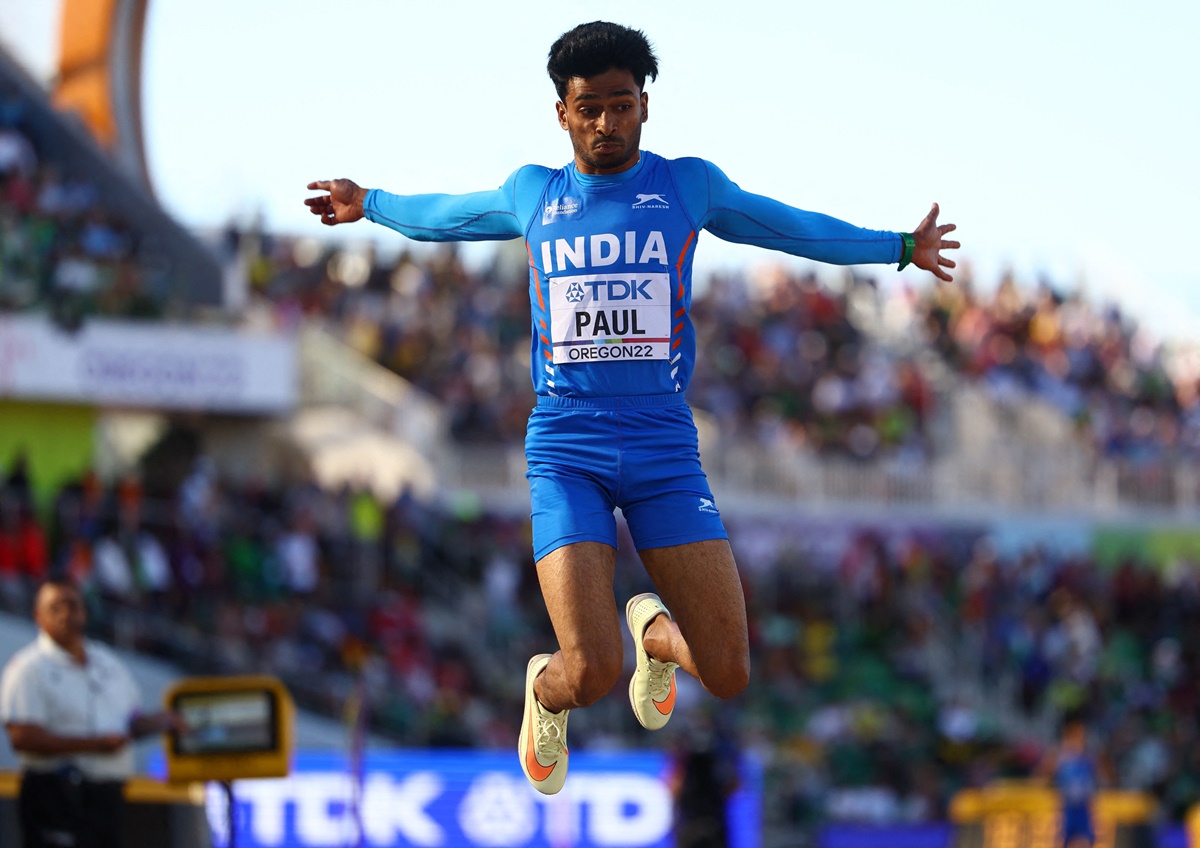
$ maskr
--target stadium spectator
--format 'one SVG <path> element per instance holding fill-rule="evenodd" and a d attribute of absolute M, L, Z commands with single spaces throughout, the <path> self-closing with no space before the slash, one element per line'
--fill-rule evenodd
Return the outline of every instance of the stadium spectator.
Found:
<path fill-rule="evenodd" d="M 68 581 L 54 580 L 42 584 L 35 597 L 34 617 L 38 627 L 38 640 L 15 655 L 6 663 L 0 683 L 0 711 L 12 746 L 20 757 L 22 776 L 17 804 L 24 848 L 54 848 L 66 845 L 82 848 L 119 848 L 123 843 L 123 783 L 133 772 L 131 741 L 180 726 L 178 717 L 168 712 L 141 713 L 139 692 L 131 675 L 114 653 L 84 637 L 86 614 L 83 599 L 77 588 Z"/>
<path fill-rule="evenodd" d="M 48 310 L 62 326 L 76 328 L 87 314 L 140 319 L 160 316 L 164 305 L 146 294 L 149 271 L 137 251 L 138 239 L 116 210 L 105 204 L 94 182 L 85 175 L 66 175 L 58 162 L 44 156 L 22 126 L 26 107 L 18 92 L 0 89 L 0 311 Z"/>

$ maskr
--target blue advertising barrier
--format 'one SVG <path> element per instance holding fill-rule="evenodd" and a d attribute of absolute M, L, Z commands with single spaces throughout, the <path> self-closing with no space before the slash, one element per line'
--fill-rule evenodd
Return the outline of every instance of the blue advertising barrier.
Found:
<path fill-rule="evenodd" d="M 889 848 L 949 848 L 953 843 L 953 826 L 944 822 L 915 825 L 869 826 L 846 824 L 827 825 L 821 829 L 817 841 L 818 848 L 876 848 L 885 844 Z"/>
<path fill-rule="evenodd" d="M 512 752 L 397 750 L 367 752 L 360 780 L 349 770 L 346 757 L 335 752 L 299 752 L 288 778 L 236 781 L 236 848 L 540 848 L 673 848 L 674 807 L 668 780 L 669 758 L 654 752 L 572 753 L 567 786 L 556 796 L 542 796 L 528 785 Z M 758 848 L 761 843 L 761 768 L 751 759 L 742 763 L 740 789 L 728 804 L 732 848 Z M 209 796 L 215 846 L 228 845 L 227 820 L 223 793 L 213 787 Z"/>

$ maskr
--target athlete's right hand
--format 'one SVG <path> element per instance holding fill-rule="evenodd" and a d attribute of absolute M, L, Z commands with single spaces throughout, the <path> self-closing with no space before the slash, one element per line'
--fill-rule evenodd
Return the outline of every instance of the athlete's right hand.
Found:
<path fill-rule="evenodd" d="M 122 749 L 129 742 L 129 738 L 126 734 L 115 733 L 111 734 L 104 734 L 93 738 L 93 746 L 95 751 L 99 753 L 114 753 Z"/>
<path fill-rule="evenodd" d="M 305 199 L 305 203 L 313 214 L 321 217 L 321 223 L 330 226 L 341 223 L 351 223 L 364 218 L 363 204 L 368 190 L 361 187 L 349 179 L 337 179 L 329 181 L 314 181 L 307 184 L 307 189 L 328 192 L 324 195 Z"/>

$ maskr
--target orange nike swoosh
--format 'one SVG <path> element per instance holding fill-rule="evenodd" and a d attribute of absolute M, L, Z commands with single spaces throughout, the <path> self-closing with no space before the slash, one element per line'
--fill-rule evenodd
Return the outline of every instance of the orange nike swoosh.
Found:
<path fill-rule="evenodd" d="M 669 689 L 667 696 L 663 701 L 652 701 L 655 707 L 661 715 L 668 715 L 672 712 L 676 698 L 676 688 L 674 685 L 674 675 L 673 673 L 668 683 Z"/>
<path fill-rule="evenodd" d="M 532 715 L 529 716 L 529 724 L 528 745 L 526 753 L 525 764 L 530 776 L 537 782 L 545 781 L 553 771 L 557 764 L 557 761 L 549 766 L 544 766 L 537 760 L 535 752 L 534 743 Z"/>

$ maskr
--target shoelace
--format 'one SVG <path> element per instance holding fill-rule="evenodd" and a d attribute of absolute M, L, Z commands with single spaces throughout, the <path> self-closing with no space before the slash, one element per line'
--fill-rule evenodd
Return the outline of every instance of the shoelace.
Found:
<path fill-rule="evenodd" d="M 537 754 L 544 759 L 556 758 L 562 753 L 564 746 L 564 731 L 563 727 L 565 717 L 558 717 L 551 714 L 543 714 L 539 709 L 535 724 L 535 743 Z"/>
<path fill-rule="evenodd" d="M 659 661 L 647 655 L 649 692 L 651 697 L 655 700 L 661 700 L 666 697 L 669 692 L 669 679 L 672 672 L 680 666 L 676 663 Z"/>

